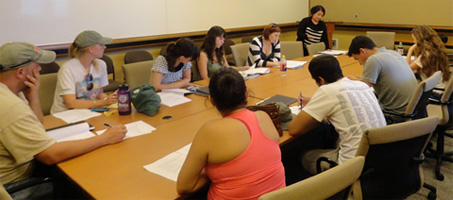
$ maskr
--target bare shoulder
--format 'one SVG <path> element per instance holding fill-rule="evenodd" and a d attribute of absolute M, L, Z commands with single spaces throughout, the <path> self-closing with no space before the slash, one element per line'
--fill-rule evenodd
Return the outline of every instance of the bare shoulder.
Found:
<path fill-rule="evenodd" d="M 275 127 L 272 120 L 268 114 L 266 112 L 262 111 L 256 111 L 255 113 L 257 117 L 258 121 L 259 124 L 261 129 L 266 136 L 276 141 L 279 141 L 279 137 L 278 132 Z"/>

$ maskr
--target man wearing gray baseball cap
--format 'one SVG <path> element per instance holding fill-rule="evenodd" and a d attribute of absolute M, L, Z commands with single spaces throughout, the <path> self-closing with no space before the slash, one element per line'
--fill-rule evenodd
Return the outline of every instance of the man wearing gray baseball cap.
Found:
<path fill-rule="evenodd" d="M 0 120 L 0 182 L 4 185 L 7 190 L 12 187 L 22 184 L 31 178 L 33 173 L 34 159 L 44 164 L 51 165 L 59 162 L 91 151 L 105 145 L 116 143 L 122 141 L 127 131 L 124 125 L 118 125 L 107 130 L 108 134 L 104 134 L 84 140 L 61 142 L 57 142 L 48 136 L 42 124 L 43 118 L 39 100 L 38 93 L 40 83 L 39 72 L 41 69 L 40 63 L 49 63 L 55 60 L 55 52 L 38 49 L 35 45 L 23 42 L 11 42 L 5 44 L 0 47 L 0 116 L 3 116 Z M 30 188 L 10 195 L 14 198 L 23 199 L 39 198 L 45 193 L 52 189 L 49 184 Z"/>

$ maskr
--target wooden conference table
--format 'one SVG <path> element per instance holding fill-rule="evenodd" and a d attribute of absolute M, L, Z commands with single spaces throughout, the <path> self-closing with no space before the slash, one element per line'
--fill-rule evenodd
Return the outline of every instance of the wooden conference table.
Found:
<path fill-rule="evenodd" d="M 105 129 L 102 123 L 116 124 L 120 123 L 124 124 L 141 120 L 158 129 L 151 133 L 127 139 L 120 143 L 106 146 L 84 155 L 59 163 L 58 167 L 71 179 L 95 199 L 175 199 L 180 198 L 176 191 L 176 183 L 170 180 L 145 170 L 143 166 L 152 163 L 190 143 L 201 126 L 208 121 L 222 118 L 206 97 L 191 94 L 186 96 L 193 101 L 173 107 L 169 107 L 162 105 L 157 115 L 152 117 L 134 111 L 130 116 L 119 116 L 116 112 L 108 117 L 103 115 L 86 120 L 98 130 Z M 278 94 L 297 97 L 300 91 L 305 95 L 312 96 L 318 87 L 309 74 L 308 65 L 296 70 L 288 70 L 286 77 L 281 77 L 277 68 L 272 68 L 271 73 L 245 81 L 250 94 L 248 105 L 253 105 L 265 98 Z M 349 75 L 360 76 L 363 68 L 352 58 L 343 55 L 338 57 L 345 76 Z M 44 117 L 44 126 L 49 129 L 66 123 L 50 115 Z M 286 131 L 280 142 L 283 143 L 291 138 Z M 208 80 L 195 82 L 199 85 L 208 85 Z M 307 61 L 312 58 L 311 56 L 298 59 Z M 171 119 L 163 119 L 164 116 L 171 116 Z"/>

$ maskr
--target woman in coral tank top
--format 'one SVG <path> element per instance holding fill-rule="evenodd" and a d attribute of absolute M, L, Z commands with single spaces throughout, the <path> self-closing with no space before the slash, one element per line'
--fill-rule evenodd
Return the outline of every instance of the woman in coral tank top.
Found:
<path fill-rule="evenodd" d="M 177 190 L 179 194 L 188 194 L 196 191 L 210 181 L 211 181 L 207 199 L 258 199 L 262 194 L 285 187 L 285 177 L 284 170 L 281 160 L 281 154 L 279 146 L 279 136 L 269 116 L 263 111 L 252 112 L 246 109 L 248 95 L 244 80 L 236 70 L 229 68 L 222 68 L 215 72 L 211 78 L 209 86 L 211 102 L 224 118 L 211 121 L 202 126 L 195 137 L 188 155 L 178 177 Z"/>

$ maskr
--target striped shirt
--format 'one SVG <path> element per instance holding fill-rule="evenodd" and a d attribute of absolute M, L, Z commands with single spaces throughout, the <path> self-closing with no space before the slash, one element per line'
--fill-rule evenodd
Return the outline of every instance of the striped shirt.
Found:
<path fill-rule="evenodd" d="M 306 17 L 300 22 L 297 33 L 297 41 L 302 41 L 304 45 L 304 55 L 308 55 L 308 51 L 307 51 L 305 46 L 310 44 L 323 42 L 325 44 L 326 48 L 327 49 L 331 49 L 329 43 L 327 35 L 327 29 L 325 23 L 321 21 L 316 25 L 312 22 L 311 17 Z M 312 39 L 308 39 L 307 35 L 309 35 L 314 38 Z"/>
<path fill-rule="evenodd" d="M 280 45 L 280 41 L 276 41 L 278 42 L 276 44 L 272 44 L 272 52 L 268 55 L 264 54 L 263 49 L 263 36 L 258 36 L 253 39 L 251 43 L 249 48 L 248 59 L 248 65 L 251 66 L 256 63 L 256 67 L 267 66 L 267 62 L 279 62 L 280 60 L 281 54 Z"/>

